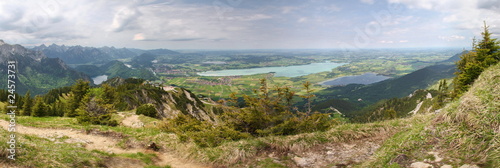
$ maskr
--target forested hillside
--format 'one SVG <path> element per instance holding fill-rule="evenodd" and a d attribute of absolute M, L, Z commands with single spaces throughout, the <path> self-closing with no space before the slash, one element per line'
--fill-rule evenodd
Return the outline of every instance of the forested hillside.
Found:
<path fill-rule="evenodd" d="M 92 65 L 82 65 L 75 67 L 75 70 L 77 70 L 86 74 L 93 77 L 103 75 L 107 75 L 109 79 L 117 77 L 126 78 L 139 78 L 147 80 L 155 80 L 159 78 L 153 73 L 151 69 L 141 68 L 131 68 L 125 65 L 123 62 L 114 60 L 116 61 L 111 61 L 105 64 L 100 66 Z"/>
<path fill-rule="evenodd" d="M 7 61 L 17 61 L 17 77 L 16 90 L 18 94 L 24 94 L 29 90 L 33 95 L 44 94 L 51 89 L 73 85 L 77 79 L 91 80 L 88 76 L 83 73 L 76 71 L 68 66 L 59 58 L 48 58 L 43 53 L 27 49 L 20 45 L 13 45 L 5 43 L 0 40 L 0 61 L 3 65 L 7 65 Z M 1 73 L 0 78 L 7 79 L 7 66 L 1 66 L 0 69 Z M 7 88 L 7 82 L 1 82 L 0 87 Z"/>

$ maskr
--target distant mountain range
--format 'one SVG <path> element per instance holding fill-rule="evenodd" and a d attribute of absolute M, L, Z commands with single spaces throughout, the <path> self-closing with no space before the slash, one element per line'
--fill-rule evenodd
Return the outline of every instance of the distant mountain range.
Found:
<path fill-rule="evenodd" d="M 43 52 L 47 57 L 52 58 L 60 58 L 65 62 L 69 64 L 100 64 L 108 62 L 114 60 L 119 59 L 130 58 L 138 56 L 145 53 L 148 53 L 156 55 L 175 55 L 180 53 L 171 50 L 165 49 L 155 49 L 151 50 L 133 49 L 122 48 L 108 47 L 101 47 L 99 48 L 93 47 L 71 46 L 60 45 L 52 44 L 48 46 L 41 44 L 43 45 L 37 46 L 32 48 L 32 50 L 39 51 Z"/>
<path fill-rule="evenodd" d="M 17 73 L 16 92 L 19 94 L 25 94 L 29 89 L 32 95 L 43 94 L 52 89 L 67 86 L 74 84 L 77 79 L 82 79 L 91 81 L 90 77 L 83 73 L 77 71 L 71 68 L 58 58 L 50 58 L 40 51 L 36 51 L 28 49 L 20 45 L 14 45 L 8 44 L 0 40 L 0 61 L 3 65 L 7 65 L 7 61 L 11 61 L 13 60 L 17 61 Z M 7 79 L 7 66 L 0 66 L 0 79 Z M 7 89 L 7 81 L 3 82 L 0 82 L 0 88 Z"/>

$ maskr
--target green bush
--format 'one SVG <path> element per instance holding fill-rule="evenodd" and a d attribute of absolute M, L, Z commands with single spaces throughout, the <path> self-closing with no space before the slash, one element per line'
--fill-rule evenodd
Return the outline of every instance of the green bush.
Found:
<path fill-rule="evenodd" d="M 140 114 L 151 117 L 156 118 L 158 115 L 157 111 L 154 105 L 152 104 L 143 104 L 141 105 L 137 108 L 136 113 L 138 115 L 142 115 Z"/>
<path fill-rule="evenodd" d="M 206 122 L 200 121 L 195 118 L 194 117 L 182 114 L 179 114 L 178 116 L 172 119 L 168 119 L 159 127 L 166 131 L 175 133 L 181 141 L 185 141 L 192 140 L 196 144 L 201 147 L 214 147 L 219 145 L 227 141 L 232 141 L 251 137 L 250 134 L 237 131 L 230 127 L 221 125 L 217 126 Z"/>
<path fill-rule="evenodd" d="M 99 104 L 99 100 L 97 100 L 94 98 L 89 101 L 76 110 L 77 115 L 77 121 L 81 124 L 95 124 L 100 125 L 117 126 L 118 124 L 117 120 L 112 120 L 111 117 L 112 109 L 111 105 L 107 105 Z M 83 101 L 87 101 L 90 98 L 86 97 Z"/>
<path fill-rule="evenodd" d="M 205 127 L 202 131 L 190 132 L 188 133 L 195 144 L 196 144 L 201 147 L 215 147 L 221 144 L 226 141 L 232 141 L 242 139 L 249 138 L 252 136 L 251 135 L 247 133 L 243 133 L 226 126 L 216 126 L 212 128 L 208 127 Z"/>

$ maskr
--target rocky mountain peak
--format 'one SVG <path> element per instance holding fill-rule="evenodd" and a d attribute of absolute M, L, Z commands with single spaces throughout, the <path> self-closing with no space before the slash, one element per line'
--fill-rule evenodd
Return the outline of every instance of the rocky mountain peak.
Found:
<path fill-rule="evenodd" d="M 6 43 L 2 40 L 0 40 L 0 62 L 4 62 L 8 59 L 13 58 L 19 59 L 17 58 L 30 58 L 40 62 L 42 58 L 46 58 L 46 56 L 41 52 L 28 49 L 22 46 L 17 44 L 13 45 Z"/>

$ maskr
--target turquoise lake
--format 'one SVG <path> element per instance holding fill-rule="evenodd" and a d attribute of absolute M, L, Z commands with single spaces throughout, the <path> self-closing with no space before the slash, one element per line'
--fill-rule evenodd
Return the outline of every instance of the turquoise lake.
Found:
<path fill-rule="evenodd" d="M 346 64 L 347 63 L 341 63 L 326 62 L 322 63 L 313 63 L 305 65 L 284 66 L 282 67 L 264 67 L 260 68 L 238 69 L 225 70 L 215 71 L 210 71 L 199 73 L 197 75 L 204 76 L 231 76 L 250 75 L 274 72 L 276 77 L 296 77 L 301 76 L 327 71 L 331 71 L 332 69 Z"/>

